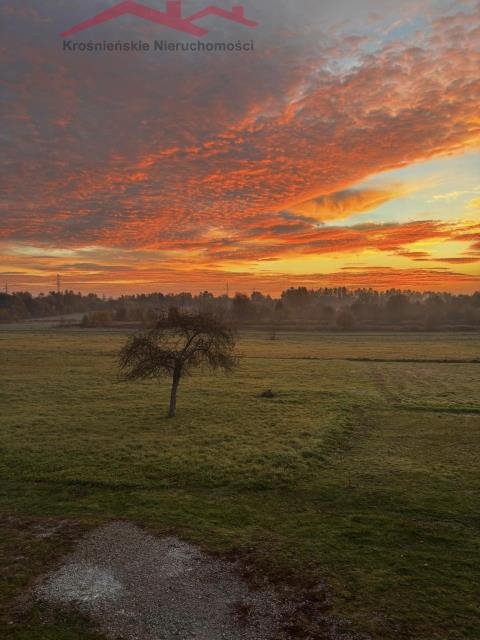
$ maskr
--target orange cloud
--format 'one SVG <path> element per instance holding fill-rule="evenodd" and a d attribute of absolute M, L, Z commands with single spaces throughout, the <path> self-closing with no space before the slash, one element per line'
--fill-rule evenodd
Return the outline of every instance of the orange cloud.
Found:
<path fill-rule="evenodd" d="M 480 276 L 471 275 L 443 269 L 396 269 L 385 265 L 381 267 L 350 267 L 335 271 L 327 271 L 319 273 L 294 274 L 279 272 L 260 273 L 255 270 L 232 271 L 200 268 L 187 270 L 182 273 L 179 269 L 165 267 L 153 269 L 122 270 L 99 273 L 62 273 L 62 287 L 86 293 L 92 291 L 109 295 L 122 295 L 125 291 L 138 293 L 155 291 L 172 292 L 189 291 L 195 293 L 208 290 L 216 294 L 225 293 L 227 282 L 231 290 L 250 292 L 254 289 L 276 295 L 289 286 L 306 286 L 312 288 L 343 286 L 351 288 L 364 287 L 382 290 L 397 288 L 415 290 L 469 292 L 480 289 Z M 8 274 L 9 290 L 43 292 L 55 290 L 55 274 L 42 275 L 17 272 Z"/>
<path fill-rule="evenodd" d="M 398 198 L 405 194 L 407 190 L 397 185 L 388 190 L 368 189 L 350 189 L 334 193 L 330 195 L 321 195 L 288 208 L 290 211 L 311 216 L 320 221 L 329 221 L 347 218 L 353 214 L 358 214 L 365 213 L 374 209 L 391 200 Z"/>
<path fill-rule="evenodd" d="M 480 263 L 480 254 L 476 256 L 462 256 L 454 257 L 440 258 L 436 258 L 435 261 L 442 262 L 449 264 L 471 264 Z"/>
<path fill-rule="evenodd" d="M 281 217 L 271 217 L 256 221 L 249 226 L 232 234 L 231 239 L 215 240 L 209 243 L 196 241 L 195 246 L 203 249 L 202 260 L 210 259 L 228 261 L 271 259 L 289 255 L 358 255 L 365 251 L 377 251 L 400 254 L 405 253 L 409 245 L 422 241 L 457 239 L 465 236 L 464 229 L 471 230 L 471 226 L 426 220 L 406 223 L 362 224 L 351 226 L 320 226 L 313 224 L 310 219 L 292 217 L 288 212 Z"/>
<path fill-rule="evenodd" d="M 107 291 L 167 289 L 173 291 L 211 288 L 218 292 L 227 280 L 245 288 L 248 278 L 254 287 L 276 292 L 291 282 L 323 282 L 328 275 L 328 282 L 342 281 L 347 286 L 360 286 L 369 279 L 369 286 L 381 288 L 396 286 L 394 280 L 398 276 L 398 285 L 416 289 L 455 290 L 469 291 L 480 285 L 479 276 L 467 273 L 452 272 L 437 266 L 439 261 L 448 264 L 473 264 L 478 258 L 472 251 L 457 259 L 433 257 L 427 252 L 408 248 L 419 242 L 444 242 L 466 236 L 478 238 L 479 225 L 419 221 L 402 224 L 364 224 L 351 227 L 318 227 L 307 218 L 286 212 L 282 217 L 261 218 L 254 225 L 240 230 L 231 230 L 183 240 L 183 250 L 178 250 L 178 239 L 173 238 L 163 243 L 161 248 L 142 249 L 82 248 L 68 252 L 13 246 L 0 253 L 0 277 L 24 288 L 53 287 L 56 274 L 60 272 L 66 287 Z M 280 273 L 276 267 L 282 260 L 306 258 L 343 258 L 344 263 L 361 260 L 368 262 L 360 267 L 351 266 L 332 272 L 330 267 L 322 276 L 316 272 L 299 276 Z M 427 264 L 423 269 L 368 266 L 369 257 L 379 254 L 410 259 L 413 265 L 419 261 Z M 268 270 L 259 271 L 259 265 L 268 265 Z"/>
<path fill-rule="evenodd" d="M 351 287 L 371 287 L 381 290 L 396 288 L 420 291 L 472 291 L 480 286 L 480 276 L 465 274 L 449 271 L 445 269 L 397 269 L 389 267 L 365 268 L 360 267 L 355 269 L 345 269 L 342 273 L 330 274 L 329 286 L 340 285 Z"/>
<path fill-rule="evenodd" d="M 351 185 L 372 174 L 475 145 L 479 140 L 478 97 L 480 91 L 478 37 L 470 21 L 459 11 L 453 32 L 449 20 L 436 20 L 421 42 L 391 41 L 370 54 L 361 54 L 361 43 L 340 39 L 337 47 L 314 48 L 306 59 L 303 51 L 264 53 L 245 61 L 242 56 L 228 59 L 228 76 L 222 57 L 187 64 L 178 57 L 162 67 L 162 83 L 158 82 L 158 64 L 147 58 L 125 57 L 120 78 L 116 57 L 98 57 L 94 66 L 85 56 L 60 56 L 50 47 L 6 47 L 6 121 L 9 134 L 2 167 L 4 200 L 0 233 L 3 238 L 38 242 L 47 237 L 68 246 L 95 244 L 130 247 L 157 245 L 170 236 L 209 226 L 245 225 L 252 216 L 288 209 L 329 220 L 368 210 L 399 195 L 396 187 L 389 191 L 351 192 Z M 327 70 L 355 50 L 359 63 L 347 72 L 335 73 Z"/>
<path fill-rule="evenodd" d="M 7 244 L 72 250 L 73 258 L 9 255 L 1 257 L 4 275 L 15 273 L 43 283 L 56 268 L 71 274 L 71 282 L 151 283 L 163 272 L 170 286 L 187 286 L 189 278 L 224 279 L 227 272 L 289 257 L 352 256 L 378 252 L 416 261 L 430 258 L 411 245 L 420 241 L 457 240 L 469 244 L 471 253 L 480 247 L 478 227 L 427 220 L 404 223 L 322 226 L 316 223 L 343 219 L 354 213 L 364 213 L 406 193 L 398 184 L 386 189 L 355 190 L 352 185 L 377 173 L 478 145 L 480 130 L 478 111 L 480 54 L 477 41 L 480 7 L 439 18 L 433 9 L 424 17 L 426 28 L 395 39 L 385 39 L 380 25 L 377 35 L 338 32 L 339 26 L 320 33 L 296 6 L 292 14 L 300 16 L 287 34 L 269 17 L 269 34 L 253 56 L 202 57 L 104 56 L 65 56 L 49 43 L 52 30 L 58 33 L 57 22 L 74 22 L 71 12 L 80 11 L 69 4 L 25 0 L 26 11 L 12 10 L 13 2 L 2 7 L 12 21 L 3 48 L 5 97 L 2 103 L 2 191 L 0 237 Z M 19 48 L 13 34 L 30 31 L 36 36 Z M 124 25 L 130 36 L 144 33 L 145 25 Z M 468 265 L 471 254 L 443 259 Z M 435 283 L 443 272 L 426 269 L 418 274 L 430 273 Z"/>

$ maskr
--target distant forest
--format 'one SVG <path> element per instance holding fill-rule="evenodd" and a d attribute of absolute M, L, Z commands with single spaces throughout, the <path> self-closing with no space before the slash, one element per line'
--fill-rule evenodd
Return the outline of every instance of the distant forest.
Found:
<path fill-rule="evenodd" d="M 118 298 L 102 298 L 94 294 L 83 295 L 72 291 L 56 292 L 34 296 L 28 292 L 0 293 L 0 323 L 9 323 L 30 319 L 79 314 L 79 323 L 85 327 L 113 326 L 128 323 L 149 323 L 171 308 L 220 314 L 240 326 L 262 327 L 274 331 L 278 329 L 311 328 L 327 330 L 382 330 L 386 329 L 407 330 L 480 330 L 480 291 L 470 295 L 392 290 L 381 292 L 370 289 L 349 290 L 343 287 L 335 288 L 308 289 L 304 287 L 286 289 L 278 298 L 256 292 L 249 295 L 238 293 L 230 297 L 223 295 L 217 297 L 206 291 L 195 296 L 189 293 L 169 294 L 156 293 L 122 296 Z"/>

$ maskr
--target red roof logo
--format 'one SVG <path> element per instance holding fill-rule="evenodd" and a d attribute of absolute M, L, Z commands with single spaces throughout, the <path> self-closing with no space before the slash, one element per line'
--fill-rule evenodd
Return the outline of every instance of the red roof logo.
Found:
<path fill-rule="evenodd" d="M 194 36 L 201 37 L 208 33 L 206 29 L 193 23 L 208 15 L 212 15 L 250 27 L 255 27 L 259 23 L 245 18 L 243 6 L 234 6 L 231 11 L 213 6 L 209 6 L 189 16 L 182 16 L 182 0 L 166 0 L 166 11 L 162 12 L 132 0 L 127 0 L 116 5 L 74 26 L 61 34 L 62 37 L 68 37 L 102 23 L 110 21 L 124 15 L 129 14 Z"/>

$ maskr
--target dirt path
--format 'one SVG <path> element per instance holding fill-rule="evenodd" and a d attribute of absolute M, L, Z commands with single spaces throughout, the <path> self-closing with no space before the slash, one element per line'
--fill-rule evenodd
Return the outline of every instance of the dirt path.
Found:
<path fill-rule="evenodd" d="M 58 570 L 48 576 L 36 589 L 36 596 L 43 601 L 59 605 L 72 605 L 95 620 L 101 630 L 107 637 L 131 640 L 188 640 L 267 640 L 278 636 L 282 607 L 272 593 L 251 590 L 236 572 L 233 564 L 208 556 L 193 546 L 173 537 L 157 538 L 128 523 L 118 522 L 101 527 L 80 541 L 75 550 Z"/>

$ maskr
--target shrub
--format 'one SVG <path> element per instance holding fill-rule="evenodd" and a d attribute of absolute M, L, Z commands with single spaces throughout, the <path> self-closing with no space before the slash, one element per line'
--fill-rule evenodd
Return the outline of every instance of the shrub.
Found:
<path fill-rule="evenodd" d="M 98 310 L 90 313 L 83 316 L 81 326 L 87 328 L 91 328 L 106 327 L 111 325 L 112 321 L 112 316 L 110 311 L 106 310 Z"/>
<path fill-rule="evenodd" d="M 260 394 L 260 397 L 263 398 L 273 398 L 275 397 L 275 393 L 270 389 L 268 389 Z"/>

